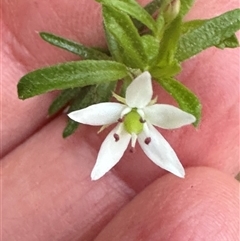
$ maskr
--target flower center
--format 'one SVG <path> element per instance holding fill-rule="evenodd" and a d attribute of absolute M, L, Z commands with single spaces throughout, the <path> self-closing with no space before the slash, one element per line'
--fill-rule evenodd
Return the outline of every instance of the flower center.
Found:
<path fill-rule="evenodd" d="M 124 127 L 127 132 L 131 134 L 134 133 L 137 135 L 143 131 L 143 123 L 144 123 L 141 116 L 140 116 L 136 110 L 137 109 L 132 109 L 130 112 L 125 115 L 123 121 Z"/>

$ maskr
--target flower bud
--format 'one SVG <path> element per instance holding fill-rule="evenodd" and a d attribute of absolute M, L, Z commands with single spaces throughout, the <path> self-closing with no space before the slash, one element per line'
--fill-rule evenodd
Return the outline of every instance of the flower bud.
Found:
<path fill-rule="evenodd" d="M 166 7 L 163 12 L 163 16 L 165 20 L 165 23 L 168 24 L 174 20 L 177 16 L 179 13 L 181 4 L 180 0 L 172 0 Z"/>

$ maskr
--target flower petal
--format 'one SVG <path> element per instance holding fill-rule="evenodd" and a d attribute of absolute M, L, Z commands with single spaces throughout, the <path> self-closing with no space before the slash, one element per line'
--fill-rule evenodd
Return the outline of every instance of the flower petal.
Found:
<path fill-rule="evenodd" d="M 169 144 L 159 132 L 153 126 L 148 124 L 149 132 L 150 136 L 147 136 L 144 131 L 138 136 L 138 140 L 140 145 L 145 153 L 155 164 L 168 171 L 180 177 L 184 177 L 185 173 L 184 169 L 181 164 L 176 154 Z M 151 137 L 151 141 L 147 144 L 146 145 L 145 141 L 147 137 Z"/>
<path fill-rule="evenodd" d="M 153 94 L 152 85 L 151 76 L 149 72 L 146 71 L 144 72 L 132 81 L 132 83 L 127 87 L 126 94 L 126 102 L 129 107 L 136 108 L 142 108 L 146 106 L 151 100 Z"/>
<path fill-rule="evenodd" d="M 113 135 L 118 131 L 121 124 L 115 127 L 108 135 L 102 144 L 99 152 L 98 155 L 96 163 L 92 171 L 91 176 L 92 180 L 96 180 L 100 178 L 114 166 L 115 166 L 122 156 L 128 145 L 131 137 L 132 136 L 123 129 L 121 131 L 119 134 L 119 139 L 120 140 L 116 141 Z"/>
<path fill-rule="evenodd" d="M 182 127 L 182 126 L 190 124 L 196 121 L 196 119 L 193 115 L 186 112 L 178 108 L 171 105 L 163 104 L 156 104 L 154 105 L 145 107 L 144 110 L 145 116 L 148 121 L 152 124 L 165 129 L 172 129 Z"/>
<path fill-rule="evenodd" d="M 100 125 L 106 125 L 111 124 L 117 121 L 120 117 L 122 110 L 127 107 L 123 104 L 111 102 L 107 102 L 105 103 L 101 103 L 92 105 L 86 108 L 69 113 L 68 116 L 73 120 L 80 123 L 97 126 Z"/>

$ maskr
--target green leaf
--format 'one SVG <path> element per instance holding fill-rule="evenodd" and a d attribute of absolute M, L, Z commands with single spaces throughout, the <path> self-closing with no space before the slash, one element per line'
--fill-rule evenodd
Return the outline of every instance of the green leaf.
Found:
<path fill-rule="evenodd" d="M 178 103 L 180 108 L 185 111 L 194 115 L 197 119 L 194 125 L 197 126 L 200 120 L 201 116 L 201 105 L 199 100 L 191 91 L 178 81 L 173 78 L 160 78 L 157 76 L 153 76 L 168 93 L 173 96 L 173 97 L 177 102 Z"/>
<path fill-rule="evenodd" d="M 147 61 L 149 65 L 151 65 L 155 62 L 158 55 L 159 49 L 159 41 L 151 35 L 143 35 L 141 38 L 144 48 L 146 53 L 148 53 L 147 58 L 148 61 Z"/>
<path fill-rule="evenodd" d="M 222 41 L 218 44 L 214 46 L 221 49 L 228 48 L 234 48 L 239 47 L 239 43 L 237 38 L 235 34 L 234 34 L 230 37 L 226 38 L 222 40 L 220 40 Z M 198 28 L 208 21 L 209 20 L 191 20 L 193 21 L 189 21 L 182 24 L 182 30 L 181 28 L 182 34 L 185 34 L 192 31 L 197 28 Z"/>
<path fill-rule="evenodd" d="M 200 27 L 208 21 L 209 20 L 198 19 L 196 20 L 195 20 L 184 22 L 183 23 L 181 27 L 181 33 L 184 34 L 188 33 Z"/>
<path fill-rule="evenodd" d="M 163 0 L 154 0 L 150 2 L 143 8 L 150 14 L 151 15 L 152 15 L 162 6 Z"/>
<path fill-rule="evenodd" d="M 50 33 L 45 32 L 41 32 L 39 33 L 42 39 L 53 45 L 66 50 L 70 52 L 78 55 L 85 59 L 100 60 L 109 60 L 112 58 L 111 57 L 102 52 L 97 50 L 93 48 L 87 47 L 81 44 L 61 37 Z"/>
<path fill-rule="evenodd" d="M 48 114 L 51 116 L 55 114 L 64 107 L 77 95 L 81 93 L 81 89 L 83 88 L 70 88 L 62 91 L 54 100 L 50 106 L 48 110 Z"/>
<path fill-rule="evenodd" d="M 105 102 L 109 101 L 109 100 L 112 96 L 112 92 L 114 92 L 116 88 L 117 83 L 114 81 L 115 82 L 110 82 L 102 84 L 101 84 L 94 86 L 95 87 L 91 89 L 91 95 L 90 100 L 91 98 L 91 104 L 97 104 L 95 103 Z"/>
<path fill-rule="evenodd" d="M 158 76 L 159 78 L 172 77 L 176 75 L 181 72 L 181 67 L 179 63 L 175 61 L 173 61 L 170 65 L 160 66 L 154 66 L 149 69 L 149 73 L 150 72 L 152 76 Z"/>
<path fill-rule="evenodd" d="M 166 5 L 172 0 L 152 0 L 154 1 L 150 2 L 144 7 L 145 11 L 146 11 L 151 15 L 152 15 L 159 10 L 163 10 L 161 9 L 167 6 Z M 144 26 L 142 23 L 136 20 L 133 20 L 133 22 L 135 26 L 139 31 L 140 33 L 143 30 Z M 158 35 L 159 27 L 157 25 L 159 24 L 156 21 L 156 27 L 157 27 L 156 34 L 154 35 Z"/>
<path fill-rule="evenodd" d="M 128 75 L 128 70 L 125 65 L 116 62 L 110 61 L 85 60 L 87 61 L 81 61 L 69 62 L 41 69 L 39 69 L 29 73 L 21 78 L 18 84 L 18 95 L 20 99 L 24 99 L 47 92 L 58 89 L 58 90 L 76 87 L 80 87 L 108 82 L 113 81 L 124 78 Z"/>
<path fill-rule="evenodd" d="M 107 6 L 116 8 L 117 10 L 121 12 L 121 11 L 127 14 L 136 19 L 142 23 L 154 32 L 156 31 L 156 27 L 155 22 L 151 15 L 134 0 L 96 0 Z"/>
<path fill-rule="evenodd" d="M 88 99 L 86 97 L 91 93 L 91 89 L 95 88 L 95 86 L 87 86 L 82 88 L 78 96 L 75 97 L 68 111 L 68 113 L 69 113 L 76 110 L 78 110 L 86 107 L 91 104 L 90 103 L 91 100 L 89 98 L 89 101 L 85 101 Z M 80 124 L 79 123 L 74 121 L 69 118 L 66 126 L 63 131 L 63 137 L 65 138 L 69 136 L 75 132 Z"/>
<path fill-rule="evenodd" d="M 120 96 L 124 97 L 126 94 L 126 90 L 128 86 L 129 86 L 133 79 L 133 78 L 134 77 L 128 76 L 123 79 L 120 91 Z"/>
<path fill-rule="evenodd" d="M 132 68 L 139 68 L 144 69 L 146 63 L 145 62 L 147 58 L 145 51 L 144 53 L 144 48 L 142 44 L 141 39 L 136 28 L 128 15 L 122 12 L 119 12 L 112 7 L 107 6 L 103 6 L 103 12 L 104 22 L 106 30 L 112 35 L 117 42 L 119 47 L 122 49 L 122 53 L 124 64 Z"/>
<path fill-rule="evenodd" d="M 224 40 L 230 38 L 236 31 L 240 29 L 240 9 L 236 9 L 231 11 L 230 11 L 212 19 L 208 20 L 201 25 L 197 28 L 193 28 L 193 30 L 186 33 L 186 34 L 182 35 L 179 41 L 178 46 L 176 57 L 181 62 L 195 55 L 205 49 L 212 46 L 216 46 L 220 44 Z"/>
<path fill-rule="evenodd" d="M 230 37 L 222 40 L 219 44 L 215 45 L 216 47 L 221 49 L 228 48 L 234 48 L 239 47 L 239 43 L 236 35 L 235 34 Z"/>
<path fill-rule="evenodd" d="M 89 106 L 97 103 L 109 101 L 109 100 L 112 95 L 112 91 L 114 91 L 116 86 L 116 82 L 108 82 L 110 83 L 106 83 L 93 86 L 89 86 L 82 88 L 82 90 L 80 94 L 75 99 L 69 109 L 68 113 L 72 112 L 73 111 L 88 107 Z M 74 133 L 77 129 L 79 125 L 80 124 L 76 122 L 70 119 L 69 118 L 67 125 L 64 130 L 63 133 L 63 137 L 65 138 L 69 136 Z"/>
<path fill-rule="evenodd" d="M 157 27 L 157 31 L 155 36 L 156 36 L 157 39 L 161 40 L 163 36 L 164 32 L 166 28 L 165 21 L 163 15 L 164 14 L 159 14 L 159 15 L 156 20 Z"/>
<path fill-rule="evenodd" d="M 121 63 L 124 63 L 124 57 L 122 53 L 123 53 L 123 51 L 121 47 L 119 45 L 117 41 L 113 35 L 108 31 L 106 30 L 106 26 L 104 26 L 106 39 L 107 40 L 107 44 L 110 52 L 114 60 Z"/>
<path fill-rule="evenodd" d="M 164 66 L 171 65 L 172 63 L 175 59 L 175 53 L 177 49 L 178 43 L 181 33 L 181 29 L 182 19 L 180 15 L 179 17 L 175 18 L 171 23 L 164 33 L 163 37 L 160 44 L 159 54 L 158 59 L 159 63 L 156 65 L 160 66 Z"/>
<path fill-rule="evenodd" d="M 62 134 L 63 138 L 66 138 L 74 133 L 78 128 L 80 124 L 70 119 L 69 119 L 65 128 L 64 129 Z"/>
<path fill-rule="evenodd" d="M 186 15 L 191 8 L 194 2 L 194 0 L 182 0 L 181 2 L 180 15 L 182 16 Z"/>

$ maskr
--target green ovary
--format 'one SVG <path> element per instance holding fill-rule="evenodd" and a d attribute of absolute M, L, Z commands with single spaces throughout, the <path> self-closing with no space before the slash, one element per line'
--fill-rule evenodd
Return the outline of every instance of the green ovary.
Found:
<path fill-rule="evenodd" d="M 131 134 L 133 133 L 138 134 L 142 132 L 143 130 L 143 124 L 144 123 L 140 122 L 141 117 L 137 112 L 136 110 L 132 110 L 132 111 L 125 115 L 124 118 L 124 126 L 126 131 Z"/>

